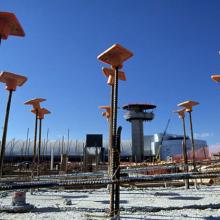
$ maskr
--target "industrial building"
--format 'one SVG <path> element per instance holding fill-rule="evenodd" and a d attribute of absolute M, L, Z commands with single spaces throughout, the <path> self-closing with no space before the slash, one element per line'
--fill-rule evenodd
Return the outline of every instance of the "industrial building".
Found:
<path fill-rule="evenodd" d="M 149 159 L 157 157 L 161 160 L 166 161 L 173 160 L 177 161 L 181 159 L 182 159 L 182 148 L 183 136 L 179 135 L 171 134 L 167 134 L 165 135 L 161 133 L 159 133 L 152 135 L 144 136 L 144 143 L 145 149 L 144 154 L 146 159 Z M 209 154 L 207 142 L 205 140 L 201 140 L 195 139 L 195 155 L 197 160 L 205 159 L 209 158 Z M 192 152 L 191 141 L 188 136 L 186 139 L 187 151 L 188 159 L 191 159 L 192 155 L 191 156 Z"/>

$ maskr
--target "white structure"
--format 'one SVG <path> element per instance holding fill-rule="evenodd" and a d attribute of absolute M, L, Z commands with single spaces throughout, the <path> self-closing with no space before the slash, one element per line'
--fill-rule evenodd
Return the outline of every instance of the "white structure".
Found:
<path fill-rule="evenodd" d="M 162 132 L 157 134 L 146 136 L 144 136 L 145 156 L 146 157 L 154 157 L 159 154 L 159 158 L 164 161 L 172 159 L 181 159 L 182 157 L 182 148 L 183 136 L 179 135 L 167 134 L 163 136 Z M 195 146 L 196 158 L 198 159 L 202 159 L 208 158 L 209 155 L 207 143 L 205 140 L 197 140 L 196 138 L 195 142 Z M 191 155 L 191 140 L 187 137 L 186 141 L 188 158 L 190 159 Z"/>

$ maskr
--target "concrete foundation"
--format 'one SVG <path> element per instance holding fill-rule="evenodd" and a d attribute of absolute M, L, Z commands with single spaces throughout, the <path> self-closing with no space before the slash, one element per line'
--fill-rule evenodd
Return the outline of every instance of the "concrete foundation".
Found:
<path fill-rule="evenodd" d="M 14 193 L 13 191 L 12 198 L 12 205 L 15 206 L 25 206 L 26 204 L 26 192 L 22 191 L 15 191 Z"/>

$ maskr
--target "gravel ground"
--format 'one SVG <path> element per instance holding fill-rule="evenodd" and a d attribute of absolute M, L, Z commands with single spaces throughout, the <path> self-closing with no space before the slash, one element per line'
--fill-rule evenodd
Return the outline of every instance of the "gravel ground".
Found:
<path fill-rule="evenodd" d="M 220 186 L 200 186 L 200 189 L 197 190 L 193 188 L 188 190 L 181 188 L 159 188 L 131 189 L 121 188 L 121 219 L 128 219 L 132 220 L 139 219 L 211 219 L 220 219 Z M 33 219 L 33 220 L 44 219 L 52 220 L 57 219 L 61 220 L 62 219 L 109 219 L 107 216 L 107 212 L 109 200 L 108 189 L 100 189 L 98 190 L 65 190 L 61 191 L 55 190 L 42 190 L 34 191 L 32 196 L 28 191 L 26 198 L 27 202 L 35 206 L 35 207 L 31 212 L 25 213 L 0 213 L 0 219 L 14 219 L 18 220 Z M 0 206 L 9 205 L 11 204 L 11 193 L 0 193 Z"/>

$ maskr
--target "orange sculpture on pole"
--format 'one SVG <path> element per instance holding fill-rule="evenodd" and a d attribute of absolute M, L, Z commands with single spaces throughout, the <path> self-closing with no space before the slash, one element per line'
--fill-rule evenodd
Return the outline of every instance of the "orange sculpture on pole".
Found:
<path fill-rule="evenodd" d="M 0 74 L 0 82 L 5 83 L 6 85 L 6 90 L 13 91 L 15 91 L 17 87 L 17 86 L 21 86 L 27 81 L 27 77 L 15 74 L 10 72 L 5 71 Z"/>
<path fill-rule="evenodd" d="M 9 92 L 8 100 L 7 102 L 5 119 L 3 131 L 1 147 L 0 162 L 0 173 L 2 177 L 3 171 L 3 163 L 5 151 L 6 142 L 7 132 L 8 122 L 10 109 L 12 96 L 13 91 L 15 91 L 17 87 L 17 86 L 21 86 L 27 81 L 27 77 L 19 75 L 9 72 L 2 72 L 0 75 L 0 82 L 5 83 L 6 85 L 6 90 L 10 91 Z"/>
<path fill-rule="evenodd" d="M 29 100 L 24 103 L 26 105 L 32 105 L 36 113 L 34 114 L 36 115 L 35 120 L 35 124 L 34 139 L 34 148 L 33 163 L 37 162 L 36 161 L 36 151 L 37 137 L 38 121 L 38 112 L 41 107 L 40 108 L 40 103 L 44 101 L 46 101 L 46 99 L 40 98 L 37 98 Z"/>
<path fill-rule="evenodd" d="M 42 108 L 38 109 L 38 114 L 37 116 L 39 120 L 39 134 L 38 149 L 38 169 L 39 167 L 41 155 L 41 141 L 42 125 L 42 120 L 43 120 L 45 115 L 48 114 L 52 113 L 51 112 L 45 108 Z M 32 109 L 31 112 L 35 114 L 37 113 L 36 109 Z M 39 170 L 38 171 L 39 173 Z"/>
<path fill-rule="evenodd" d="M 34 109 L 40 109 L 40 103 L 46 101 L 46 99 L 42 98 L 35 98 L 30 100 L 29 100 L 24 103 L 26 105 L 32 105 Z"/>
<path fill-rule="evenodd" d="M 188 157 L 187 152 L 186 137 L 185 119 L 185 113 L 186 109 L 181 109 L 174 112 L 178 113 L 179 117 L 182 121 L 183 131 L 183 136 L 182 151 L 183 159 L 185 167 L 184 166 L 184 171 L 187 172 L 189 171 L 188 166 Z M 189 179 L 186 179 L 185 181 L 185 185 L 186 189 L 189 189 Z"/>
<path fill-rule="evenodd" d="M 119 71 L 122 67 L 124 62 L 134 55 L 133 54 L 133 53 L 128 50 L 120 45 L 119 44 L 115 44 L 102 53 L 97 57 L 98 59 L 99 60 L 107 64 L 110 64 L 114 72 L 113 82 L 112 81 L 110 76 L 109 83 L 113 83 L 113 84 L 112 88 L 111 107 L 111 119 L 112 127 L 110 132 L 110 136 L 112 139 L 112 143 L 110 147 L 111 157 L 111 164 L 110 162 L 112 179 L 115 180 L 119 180 L 120 178 L 120 172 L 118 166 L 119 168 L 120 163 L 119 159 L 114 159 L 120 157 L 119 149 L 117 149 L 117 123 L 118 89 L 118 85 Z M 120 193 L 120 189 L 119 184 L 113 184 L 110 188 L 110 216 L 119 216 L 120 209 L 119 207 Z"/>
<path fill-rule="evenodd" d="M 195 148 L 194 137 L 193 132 L 192 117 L 192 107 L 193 107 L 199 104 L 199 103 L 194 101 L 188 100 L 190 101 L 186 101 L 178 104 L 179 107 L 184 107 L 186 112 L 190 113 L 189 114 L 190 120 L 190 127 L 191 135 L 192 151 L 192 159 L 194 171 L 196 171 L 196 167 L 195 154 Z"/>
<path fill-rule="evenodd" d="M 131 57 L 133 56 L 133 53 L 125 48 L 118 44 L 115 44 L 108 49 L 102 53 L 98 56 L 98 59 L 103 62 L 111 65 L 114 69 L 117 68 L 121 69 L 123 65 L 123 63 Z"/>

